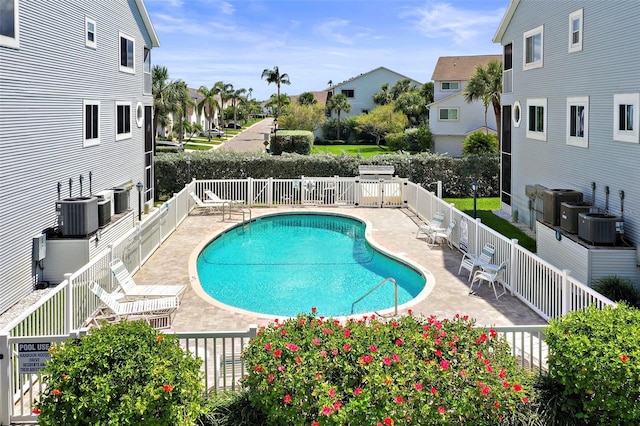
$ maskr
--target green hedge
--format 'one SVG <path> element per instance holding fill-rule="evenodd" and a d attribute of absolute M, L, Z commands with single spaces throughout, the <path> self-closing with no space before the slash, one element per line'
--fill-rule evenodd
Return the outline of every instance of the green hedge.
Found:
<path fill-rule="evenodd" d="M 478 195 L 482 197 L 497 196 L 499 192 L 499 157 L 495 155 L 454 158 L 444 155 L 424 153 L 414 155 L 402 154 L 384 154 L 365 159 L 353 156 L 324 154 L 311 156 L 285 153 L 276 157 L 259 152 L 243 153 L 213 151 L 211 152 L 173 153 L 158 155 L 155 159 L 156 197 L 164 199 L 181 190 L 188 181 L 189 173 L 186 162 L 187 157 L 191 157 L 190 177 L 200 179 L 244 179 L 250 177 L 258 179 L 270 178 L 293 179 L 302 176 L 322 177 L 333 176 L 351 177 L 358 176 L 358 165 L 393 165 L 398 176 L 407 178 L 435 192 L 435 185 L 430 185 L 440 179 L 443 183 L 444 196 L 453 198 L 470 196 L 472 192 L 470 186 L 471 181 L 478 180 L 480 186 Z"/>
<path fill-rule="evenodd" d="M 279 130 L 275 136 L 271 138 L 270 147 L 271 153 L 274 155 L 280 155 L 283 153 L 295 153 L 305 155 L 310 155 L 313 145 L 314 137 L 312 132 L 299 130 Z"/>

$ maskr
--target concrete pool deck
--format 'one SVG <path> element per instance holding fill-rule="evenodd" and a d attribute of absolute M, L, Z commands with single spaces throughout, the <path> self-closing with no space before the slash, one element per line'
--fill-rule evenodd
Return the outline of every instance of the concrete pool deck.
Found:
<path fill-rule="evenodd" d="M 430 249 L 423 238 L 415 238 L 418 220 L 412 212 L 406 209 L 301 207 L 295 208 L 252 208 L 253 217 L 276 212 L 309 212 L 313 211 L 341 213 L 358 217 L 370 223 L 372 227 L 370 235 L 376 244 L 390 253 L 419 265 L 431 273 L 435 281 L 433 289 L 425 299 L 411 307 L 415 314 L 435 315 L 441 318 L 452 317 L 457 313 L 475 318 L 479 325 L 530 325 L 547 324 L 543 319 L 515 297 L 508 293 L 496 301 L 492 290 L 486 283 L 481 286 L 476 295 L 469 295 L 468 273 L 457 274 L 462 254 L 456 250 L 449 249 L 446 244 Z M 192 286 L 192 282 L 198 280 L 189 271 L 190 263 L 204 245 L 219 232 L 241 221 L 243 216 L 234 215 L 231 220 L 222 221 L 221 215 L 201 215 L 195 210 L 151 257 L 134 277 L 137 284 L 186 284 L 187 289 L 174 320 L 172 330 L 178 332 L 246 330 L 250 324 L 265 324 L 271 320 L 267 317 L 236 312 L 213 304 L 203 298 L 198 286 Z"/>

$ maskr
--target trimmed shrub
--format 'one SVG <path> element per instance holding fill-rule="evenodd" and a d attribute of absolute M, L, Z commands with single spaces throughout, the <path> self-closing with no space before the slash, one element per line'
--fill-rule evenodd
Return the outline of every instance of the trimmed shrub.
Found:
<path fill-rule="evenodd" d="M 474 321 L 464 317 L 440 320 L 432 316 L 428 318 L 406 316 L 391 320 L 381 320 L 373 316 L 359 320 L 348 320 L 345 324 L 311 314 L 288 319 L 281 323 L 277 321 L 262 329 L 243 354 L 249 373 L 242 381 L 254 406 L 266 414 L 270 425 L 371 425 L 382 424 L 405 425 L 448 425 L 452 424 L 495 425 L 506 415 L 511 415 L 528 401 L 527 375 L 518 369 L 507 342 L 494 331 L 474 327 Z"/>
<path fill-rule="evenodd" d="M 200 367 L 201 361 L 183 350 L 175 336 L 162 334 L 143 321 L 125 322 L 118 324 L 106 324 L 77 340 L 69 340 L 51 347 L 51 360 L 42 371 L 44 384 L 44 390 L 35 405 L 35 412 L 39 412 L 38 422 L 42 425 L 100 424 L 107 425 L 137 425 L 141 424 L 190 426 L 202 414 L 203 390 Z"/>
<path fill-rule="evenodd" d="M 497 136 L 480 131 L 476 131 L 463 140 L 463 156 L 470 155 L 475 155 L 494 154 L 498 153 L 499 143 Z"/>
<path fill-rule="evenodd" d="M 560 411 L 564 416 L 573 416 L 580 425 L 623 425 L 640 424 L 640 311 L 623 304 L 615 306 L 606 306 L 601 310 L 592 305 L 583 311 L 573 311 L 557 319 L 551 320 L 547 332 L 549 377 L 557 387 L 560 403 L 555 404 L 555 409 Z"/>
<path fill-rule="evenodd" d="M 385 136 L 386 145 L 393 151 L 409 151 L 409 145 L 405 138 L 405 133 L 390 133 Z"/>
<path fill-rule="evenodd" d="M 636 308 L 640 308 L 640 292 L 632 283 L 629 279 L 613 275 L 601 278 L 594 283 L 593 288 L 601 294 L 613 301 L 618 302 L 623 301 Z"/>
<path fill-rule="evenodd" d="M 409 151 L 414 152 L 431 152 L 434 150 L 435 142 L 431 130 L 427 127 L 420 127 L 418 128 L 414 128 L 406 129 L 404 133 L 406 142 L 408 146 Z"/>
<path fill-rule="evenodd" d="M 312 132 L 301 130 L 280 130 L 275 137 L 272 137 L 270 145 L 271 153 L 274 155 L 279 155 L 284 152 L 291 153 L 295 153 L 303 155 L 310 155 L 313 145 L 314 137 Z"/>

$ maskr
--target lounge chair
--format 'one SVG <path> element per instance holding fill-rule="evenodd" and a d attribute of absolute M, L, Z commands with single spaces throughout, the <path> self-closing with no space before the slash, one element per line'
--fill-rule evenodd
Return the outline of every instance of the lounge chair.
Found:
<path fill-rule="evenodd" d="M 491 264 L 495 253 L 495 245 L 491 243 L 485 243 L 480 254 L 479 255 L 475 254 L 465 253 L 462 258 L 458 273 L 459 276 L 463 268 L 469 271 L 468 281 L 470 280 L 476 268 L 481 267 L 485 265 Z"/>
<path fill-rule="evenodd" d="M 224 221 L 225 207 L 230 207 L 231 205 L 229 201 L 203 201 L 198 195 L 193 192 L 189 192 L 190 195 L 196 203 L 197 207 L 204 209 L 205 213 L 210 212 L 216 210 L 222 211 Z"/>
<path fill-rule="evenodd" d="M 232 207 L 240 206 L 245 204 L 244 200 L 238 200 L 222 199 L 210 190 L 206 190 L 204 191 L 205 195 L 209 198 L 204 202 L 209 202 L 210 201 L 222 203 L 227 203 Z"/>
<path fill-rule="evenodd" d="M 157 320 L 161 320 L 162 328 L 170 328 L 172 323 L 172 319 L 179 305 L 179 301 L 177 297 L 168 297 L 148 299 L 142 299 L 134 301 L 119 302 L 120 293 L 110 293 L 105 290 L 96 282 L 89 282 L 90 289 L 100 300 L 105 306 L 99 308 L 93 318 L 96 323 L 100 320 L 114 321 L 118 321 L 123 318 L 142 318 L 152 324 Z"/>
<path fill-rule="evenodd" d="M 430 248 L 435 245 L 439 245 L 441 241 L 446 241 L 449 247 L 449 248 L 453 249 L 452 241 L 451 240 L 451 236 L 452 232 L 455 227 L 457 222 L 452 219 L 447 227 L 444 231 L 440 230 L 433 231 L 427 234 L 427 243 Z"/>
<path fill-rule="evenodd" d="M 119 286 L 119 288 L 128 299 L 144 297 L 150 298 L 157 297 L 174 297 L 181 298 L 186 289 L 186 285 L 137 285 L 124 264 L 120 259 L 114 259 L 110 264 L 110 268 Z"/>
<path fill-rule="evenodd" d="M 473 289 L 474 283 L 478 282 L 478 288 L 482 281 L 487 281 L 493 289 L 496 300 L 506 293 L 506 289 L 503 281 L 500 280 L 502 274 L 506 273 L 508 266 L 508 261 L 504 260 L 500 265 L 485 265 L 475 272 L 470 286 L 469 295 L 474 294 Z M 496 288 L 496 284 L 500 284 L 503 288 L 502 292 L 498 294 Z"/>
<path fill-rule="evenodd" d="M 429 223 L 425 225 L 419 225 L 416 235 L 417 239 L 421 233 L 425 234 L 427 237 L 431 232 L 438 231 L 444 231 L 443 223 L 446 216 L 441 212 L 436 212 Z"/>

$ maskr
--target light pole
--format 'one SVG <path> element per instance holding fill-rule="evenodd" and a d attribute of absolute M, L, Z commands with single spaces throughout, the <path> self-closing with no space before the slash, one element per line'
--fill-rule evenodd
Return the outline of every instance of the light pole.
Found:
<path fill-rule="evenodd" d="M 141 221 L 142 211 L 142 193 L 144 186 L 140 181 L 136 184 L 136 187 L 138 191 L 138 204 L 139 212 L 138 216 L 140 222 Z"/>
<path fill-rule="evenodd" d="M 471 182 L 471 184 L 473 192 L 473 218 L 476 219 L 477 213 L 477 198 L 478 182 L 475 180 Z"/>
<path fill-rule="evenodd" d="M 187 171 L 188 179 L 187 183 L 190 183 L 191 181 L 191 171 L 190 167 L 191 161 L 191 157 L 189 156 L 186 157 Z"/>

